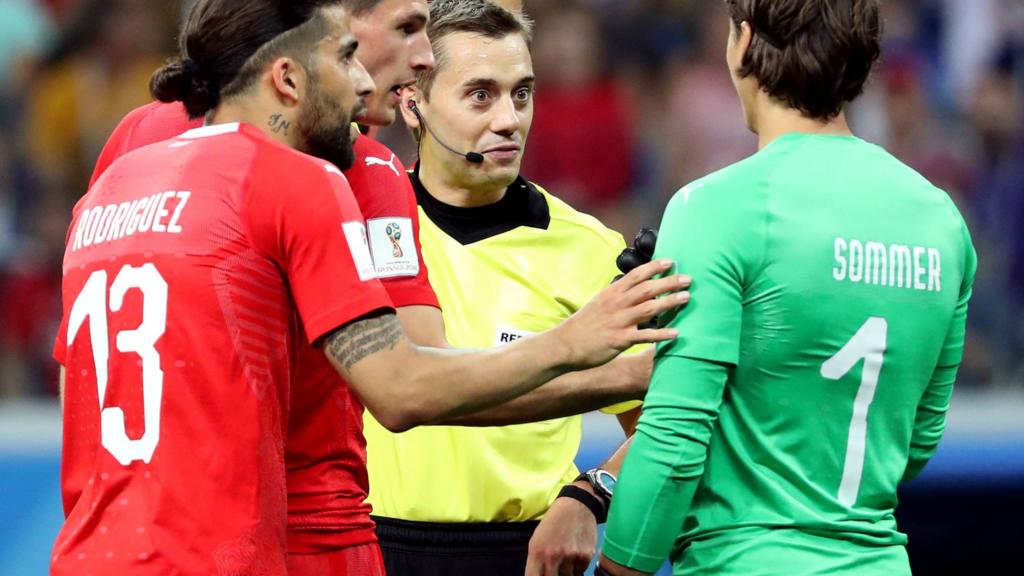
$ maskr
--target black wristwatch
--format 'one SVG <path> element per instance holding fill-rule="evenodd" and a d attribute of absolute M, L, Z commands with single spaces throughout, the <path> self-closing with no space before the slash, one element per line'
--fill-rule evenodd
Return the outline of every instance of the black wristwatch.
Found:
<path fill-rule="evenodd" d="M 601 468 L 594 468 L 580 474 L 574 481 L 586 480 L 592 487 L 597 495 L 604 500 L 607 508 L 610 506 L 610 501 L 613 495 L 617 479 L 615 475 Z"/>
<path fill-rule="evenodd" d="M 610 506 L 610 502 L 616 480 L 615 476 L 603 469 L 596 468 L 580 474 L 573 483 L 583 480 L 587 481 L 594 490 L 594 494 L 573 484 L 565 485 L 558 494 L 559 498 L 564 497 L 571 498 L 585 505 L 593 514 L 598 525 L 606 522 Z"/>

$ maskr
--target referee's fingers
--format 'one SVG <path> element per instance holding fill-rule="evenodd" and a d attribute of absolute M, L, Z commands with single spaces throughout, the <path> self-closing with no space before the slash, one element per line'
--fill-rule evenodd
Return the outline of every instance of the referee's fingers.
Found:
<path fill-rule="evenodd" d="M 687 290 L 660 298 L 644 301 L 634 305 L 629 311 L 628 321 L 630 325 L 642 326 L 650 320 L 661 314 L 678 308 L 687 304 L 690 300 L 690 294 Z"/>
<path fill-rule="evenodd" d="M 626 292 L 635 286 L 657 275 L 665 272 L 673 266 L 674 262 L 670 259 L 659 259 L 634 268 L 614 284 Z"/>
<path fill-rule="evenodd" d="M 663 328 L 661 329 L 649 329 L 637 330 L 633 335 L 633 344 L 648 343 L 654 343 L 671 340 L 675 339 L 678 335 L 678 330 Z"/>
<path fill-rule="evenodd" d="M 628 292 L 628 296 L 630 304 L 638 304 L 658 297 L 662 295 L 687 289 L 691 286 L 692 282 L 691 278 L 686 275 L 677 274 L 667 276 L 663 278 L 648 280 L 638 284 L 631 288 Z"/>

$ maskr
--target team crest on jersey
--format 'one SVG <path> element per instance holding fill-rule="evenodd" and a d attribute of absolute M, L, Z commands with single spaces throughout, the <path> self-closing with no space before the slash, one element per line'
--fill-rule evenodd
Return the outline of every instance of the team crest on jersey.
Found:
<path fill-rule="evenodd" d="M 365 281 L 378 277 L 375 272 L 374 261 L 370 252 L 366 228 L 361 222 L 344 222 L 342 226 L 347 242 L 350 251 L 360 280 Z"/>
<path fill-rule="evenodd" d="M 415 276 L 419 274 L 419 259 L 417 254 L 411 218 L 396 217 L 369 219 L 367 224 L 370 248 L 377 276 L 382 278 L 406 276 Z"/>

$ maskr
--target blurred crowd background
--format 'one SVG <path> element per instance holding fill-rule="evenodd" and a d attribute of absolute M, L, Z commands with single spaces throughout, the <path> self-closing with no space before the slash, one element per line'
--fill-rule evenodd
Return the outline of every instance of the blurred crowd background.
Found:
<path fill-rule="evenodd" d="M 630 237 L 641 225 L 657 225 L 665 202 L 682 184 L 754 153 L 757 140 L 746 130 L 723 59 L 728 25 L 721 0 L 526 0 L 525 6 L 537 23 L 533 52 L 538 80 L 535 118 L 523 174 Z M 165 0 L 0 0 L 0 261 L 0 399 L 56 396 L 58 366 L 49 358 L 60 313 L 60 265 L 71 208 L 85 190 L 94 161 L 113 127 L 126 112 L 149 100 L 148 77 L 173 50 L 184 3 Z M 865 95 L 851 111 L 851 122 L 859 136 L 884 146 L 950 193 L 969 222 L 981 263 L 970 314 L 969 341 L 959 386 L 987 390 L 1024 389 L 1024 0 L 885 0 L 885 52 Z M 403 127 L 394 127 L 380 135 L 411 163 L 414 150 Z M 821 182 L 821 202 L 828 202 L 829 182 Z"/>

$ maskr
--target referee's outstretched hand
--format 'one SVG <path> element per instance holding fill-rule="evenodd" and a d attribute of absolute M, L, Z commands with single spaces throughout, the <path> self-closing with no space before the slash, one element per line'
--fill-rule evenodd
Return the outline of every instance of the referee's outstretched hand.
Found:
<path fill-rule="evenodd" d="M 586 305 L 556 329 L 569 352 L 570 364 L 578 368 L 592 367 L 605 363 L 633 345 L 671 340 L 677 336 L 677 331 L 665 328 L 642 328 L 638 327 L 659 314 L 680 307 L 690 300 L 688 289 L 692 280 L 688 276 L 672 274 L 659 278 L 654 277 L 668 272 L 674 264 L 670 259 L 660 259 L 637 267 L 603 290 Z"/>

